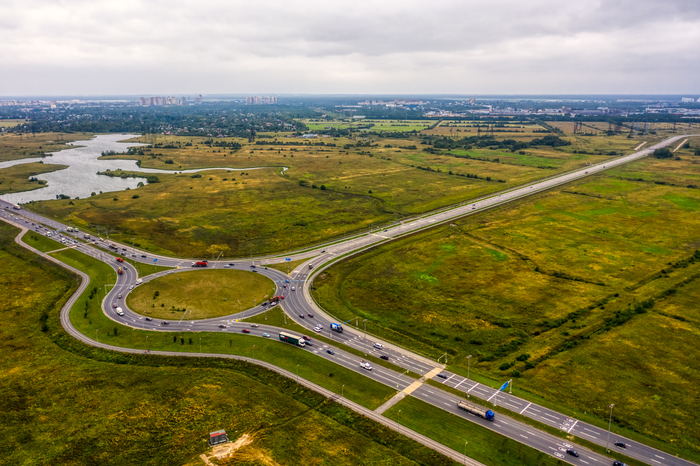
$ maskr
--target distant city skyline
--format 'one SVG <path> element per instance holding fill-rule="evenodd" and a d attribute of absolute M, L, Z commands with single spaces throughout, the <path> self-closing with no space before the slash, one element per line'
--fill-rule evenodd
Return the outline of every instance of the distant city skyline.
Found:
<path fill-rule="evenodd" d="M 359 0 L 350 5 L 315 1 L 284 2 L 275 0 L 233 3 L 221 0 L 152 2 L 118 2 L 71 0 L 53 3 L 35 0 L 0 5 L 0 63 L 0 96 L 53 95 L 134 95 L 147 96 L 227 94 L 270 96 L 285 94 L 427 95 L 432 94 L 478 95 L 483 94 L 674 94 L 697 98 L 700 93 L 700 2 L 689 0 L 590 0 L 578 2 L 500 0 L 492 2 L 460 1 L 426 2 L 390 0 L 379 2 Z"/>

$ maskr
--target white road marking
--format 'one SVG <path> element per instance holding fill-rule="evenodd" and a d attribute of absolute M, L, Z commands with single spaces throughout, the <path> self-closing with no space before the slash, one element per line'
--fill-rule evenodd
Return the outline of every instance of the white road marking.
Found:
<path fill-rule="evenodd" d="M 474 384 L 466 393 L 468 393 L 476 387 L 478 386 L 478 384 Z"/>
<path fill-rule="evenodd" d="M 454 387 L 456 389 L 467 379 L 463 379 Z"/>
<path fill-rule="evenodd" d="M 529 437 L 524 436 L 526 435 L 520 434 L 520 436 L 526 439 Z"/>
<path fill-rule="evenodd" d="M 443 385 L 444 384 L 448 381 L 453 377 L 456 375 L 454 373 L 453 375 L 443 381 Z"/>
<path fill-rule="evenodd" d="M 576 420 L 572 426 L 571 426 L 567 432 L 568 433 L 570 433 L 573 428 L 578 422 L 578 420 Z"/>
<path fill-rule="evenodd" d="M 661 459 L 665 459 L 665 458 L 655 454 L 656 457 Z"/>
<path fill-rule="evenodd" d="M 597 432 L 590 429 L 584 427 L 583 429 L 593 433 L 593 434 L 598 435 L 598 433 Z"/>
<path fill-rule="evenodd" d="M 580 461 L 583 463 L 588 464 L 590 464 L 586 461 L 581 459 Z"/>
<path fill-rule="evenodd" d="M 532 403 L 530 403 L 519 413 L 522 414 L 523 414 Z"/>
<path fill-rule="evenodd" d="M 489 401 L 500 392 L 497 391 L 495 393 L 494 391 L 494 395 L 493 393 L 490 398 L 489 397 L 487 401 Z"/>

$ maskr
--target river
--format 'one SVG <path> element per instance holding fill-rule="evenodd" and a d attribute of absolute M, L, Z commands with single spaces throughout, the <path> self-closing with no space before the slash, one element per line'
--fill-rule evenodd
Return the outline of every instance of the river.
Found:
<path fill-rule="evenodd" d="M 97 175 L 97 171 L 120 170 L 135 171 L 154 174 L 193 173 L 198 171 L 222 169 L 240 171 L 257 169 L 265 167 L 237 168 L 229 168 L 225 167 L 189 170 L 167 170 L 143 168 L 138 167 L 135 160 L 98 160 L 103 151 L 125 152 L 128 147 L 144 146 L 148 144 L 129 142 L 120 142 L 139 136 L 127 134 L 107 134 L 96 136 L 86 141 L 76 141 L 70 145 L 81 146 L 51 153 L 53 155 L 42 158 L 29 158 L 4 162 L 0 162 L 0 169 L 20 164 L 43 161 L 46 165 L 56 164 L 67 165 L 68 168 L 49 173 L 37 175 L 36 178 L 48 181 L 43 188 L 27 191 L 1 195 L 0 199 L 13 203 L 25 203 L 30 201 L 51 200 L 62 194 L 73 198 L 77 197 L 84 198 L 90 197 L 92 192 L 113 192 L 136 188 L 139 182 L 145 182 L 145 178 L 125 178 Z"/>

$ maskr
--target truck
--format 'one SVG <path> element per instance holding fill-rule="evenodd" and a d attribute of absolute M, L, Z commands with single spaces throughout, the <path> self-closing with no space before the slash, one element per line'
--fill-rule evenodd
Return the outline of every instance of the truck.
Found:
<path fill-rule="evenodd" d="M 135 285 L 137 285 L 137 286 L 141 284 L 142 284 L 142 278 L 141 280 L 140 278 L 136 280 Z"/>
<path fill-rule="evenodd" d="M 463 401 L 458 401 L 458 407 L 470 413 L 483 418 L 490 421 L 494 421 L 495 416 L 492 410 L 482 406 Z"/>
<path fill-rule="evenodd" d="M 118 257 L 117 256 L 116 261 L 122 263 L 123 261 L 124 260 L 120 257 Z"/>
<path fill-rule="evenodd" d="M 20 210 L 21 208 L 21 206 L 17 204 L 12 204 L 12 207 L 17 210 Z"/>
<path fill-rule="evenodd" d="M 69 232 L 73 232 L 75 230 L 71 227 L 67 227 L 67 231 Z"/>
<path fill-rule="evenodd" d="M 119 267 L 118 270 L 118 274 L 121 275 L 123 274 L 123 271 L 121 267 Z"/>
<path fill-rule="evenodd" d="M 84 235 L 84 239 L 90 239 L 90 235 L 86 233 Z"/>
<path fill-rule="evenodd" d="M 118 247 L 114 244 L 109 244 L 109 248 L 111 249 L 118 250 Z"/>
<path fill-rule="evenodd" d="M 330 325 L 330 329 L 339 333 L 341 333 L 343 332 L 343 328 L 341 324 L 335 323 L 331 323 Z"/>
<path fill-rule="evenodd" d="M 306 346 L 305 345 L 305 341 L 302 337 L 292 334 L 284 332 L 279 332 L 279 340 L 285 342 L 302 347 Z"/>
<path fill-rule="evenodd" d="M 124 313 L 121 307 L 117 307 L 116 309 L 116 313 L 120 316 L 124 316 Z"/>
<path fill-rule="evenodd" d="M 313 264 L 309 264 L 308 267 L 310 269 L 314 268 L 313 267 Z"/>
<path fill-rule="evenodd" d="M 206 267 L 208 266 L 208 262 L 206 261 L 195 261 L 197 262 L 192 262 L 192 267 Z"/>

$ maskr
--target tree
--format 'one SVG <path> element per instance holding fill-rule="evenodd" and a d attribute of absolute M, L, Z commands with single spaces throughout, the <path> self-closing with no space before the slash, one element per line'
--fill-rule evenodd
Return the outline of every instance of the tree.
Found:
<path fill-rule="evenodd" d="M 661 159 L 672 158 L 673 156 L 672 152 L 668 148 L 664 148 L 656 149 L 653 154 L 656 158 Z"/>
<path fill-rule="evenodd" d="M 320 189 L 322 190 L 326 190 L 327 189 L 325 185 L 321 185 Z"/>

